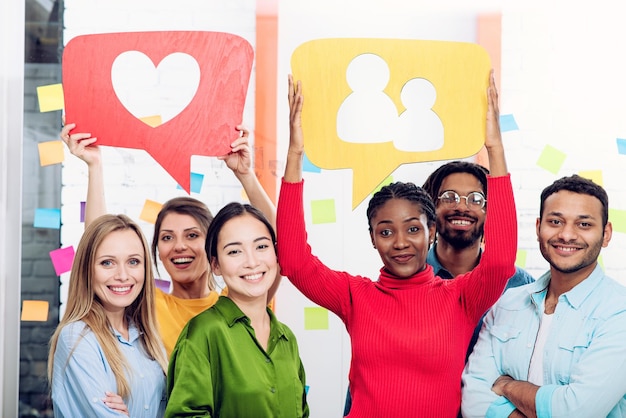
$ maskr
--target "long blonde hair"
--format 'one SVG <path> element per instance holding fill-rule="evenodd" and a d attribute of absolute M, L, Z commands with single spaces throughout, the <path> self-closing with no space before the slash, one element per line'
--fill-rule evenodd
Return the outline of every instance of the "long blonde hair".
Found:
<path fill-rule="evenodd" d="M 125 372 L 130 370 L 126 359 L 119 349 L 117 339 L 112 331 L 112 327 L 106 315 L 103 307 L 93 288 L 92 277 L 94 273 L 96 252 L 104 239 L 112 232 L 126 230 L 133 230 L 141 240 L 144 252 L 144 270 L 145 276 L 144 285 L 140 293 L 133 303 L 125 309 L 125 314 L 138 329 L 140 341 L 147 355 L 158 362 L 165 374 L 167 369 L 167 358 L 158 331 L 155 310 L 155 284 L 148 244 L 139 226 L 125 215 L 103 215 L 92 222 L 86 229 L 78 245 L 71 272 L 66 310 L 50 341 L 48 364 L 48 378 L 51 383 L 54 367 L 54 355 L 62 327 L 77 321 L 83 321 L 87 325 L 80 338 L 87 332 L 87 328 L 92 331 L 101 347 L 115 377 L 117 386 L 117 393 L 127 401 L 130 395 L 130 387 Z M 70 357 L 79 340 L 70 353 Z"/>

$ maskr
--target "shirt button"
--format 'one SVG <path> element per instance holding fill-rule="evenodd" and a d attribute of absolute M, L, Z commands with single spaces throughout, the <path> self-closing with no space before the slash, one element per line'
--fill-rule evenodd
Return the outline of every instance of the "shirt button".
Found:
<path fill-rule="evenodd" d="M 270 363 L 271 360 L 268 358 L 265 359 L 266 363 Z"/>
<path fill-rule="evenodd" d="M 96 403 L 100 401 L 100 399 L 96 397 L 93 397 L 92 400 L 93 403 Z"/>
<path fill-rule="evenodd" d="M 270 390 L 271 393 L 275 393 L 276 391 L 277 390 L 273 387 L 271 387 Z"/>
<path fill-rule="evenodd" d="M 147 410 L 149 409 L 149 407 L 146 403 L 146 405 L 144 405 L 144 409 Z"/>

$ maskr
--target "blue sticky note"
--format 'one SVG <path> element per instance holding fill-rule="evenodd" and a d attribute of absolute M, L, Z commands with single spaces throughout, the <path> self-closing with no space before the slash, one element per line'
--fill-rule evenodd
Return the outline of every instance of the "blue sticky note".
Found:
<path fill-rule="evenodd" d="M 308 394 L 309 388 L 309 385 L 305 385 L 305 394 L 309 395 Z"/>
<path fill-rule="evenodd" d="M 626 154 L 626 139 L 622 139 L 618 138 L 616 140 L 618 151 L 619 154 Z"/>
<path fill-rule="evenodd" d="M 190 175 L 190 191 L 196 193 L 200 193 L 204 177 L 204 175 L 199 173 L 195 173 L 193 171 Z M 177 189 L 182 189 L 181 185 L 177 185 Z"/>
<path fill-rule="evenodd" d="M 308 172 L 317 173 L 321 173 L 321 168 L 320 168 L 316 166 L 310 161 L 305 152 L 303 160 L 303 171 Z"/>
<path fill-rule="evenodd" d="M 519 130 L 519 128 L 517 124 L 513 115 L 511 114 L 506 114 L 504 115 L 500 115 L 499 120 L 500 124 L 500 128 L 502 132 L 512 131 L 515 130 Z"/>
<path fill-rule="evenodd" d="M 60 229 L 61 221 L 61 213 L 60 209 L 55 209 L 37 208 L 35 211 L 34 222 L 33 226 L 36 228 L 41 228 Z"/>

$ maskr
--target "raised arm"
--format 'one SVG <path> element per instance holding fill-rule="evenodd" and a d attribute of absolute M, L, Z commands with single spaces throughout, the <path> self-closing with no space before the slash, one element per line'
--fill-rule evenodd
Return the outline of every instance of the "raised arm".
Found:
<path fill-rule="evenodd" d="M 301 115 L 303 104 L 302 88 L 300 80 L 294 84 L 292 75 L 289 75 L 289 81 L 288 96 L 290 111 L 290 139 L 284 176 L 284 181 L 291 183 L 299 183 L 302 179 L 302 173 L 303 165 L 302 161 L 304 153 L 304 138 L 301 123 Z"/>
<path fill-rule="evenodd" d="M 486 134 L 485 145 L 488 154 L 490 171 L 491 175 L 495 177 L 506 175 L 508 172 L 502 140 L 499 122 L 499 111 L 498 92 L 495 83 L 494 74 L 493 69 L 490 74 L 489 85 L 487 92 L 487 100 L 488 106 L 486 118 Z"/>
<path fill-rule="evenodd" d="M 99 147 L 95 144 L 98 138 L 93 138 L 90 133 L 70 133 L 76 124 L 71 123 L 65 125 L 61 131 L 60 136 L 67 146 L 71 154 L 84 161 L 88 167 L 88 183 L 85 212 L 85 219 L 84 224 L 85 228 L 94 220 L 98 217 L 107 213 L 104 192 L 104 187 L 103 170 L 101 154 Z"/>

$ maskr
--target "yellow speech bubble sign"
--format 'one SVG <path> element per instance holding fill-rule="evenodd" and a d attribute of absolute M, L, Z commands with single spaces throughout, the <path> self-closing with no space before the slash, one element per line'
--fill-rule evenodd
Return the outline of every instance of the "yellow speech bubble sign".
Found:
<path fill-rule="evenodd" d="M 487 52 L 480 45 L 460 42 L 362 38 L 364 39 L 318 39 L 301 44 L 293 53 L 291 63 L 294 78 L 303 82 L 305 104 L 302 116 L 306 153 L 312 163 L 323 169 L 353 169 L 353 209 L 366 198 L 368 194 L 400 165 L 407 163 L 466 158 L 477 153 L 485 142 L 486 93 L 491 65 Z"/>

